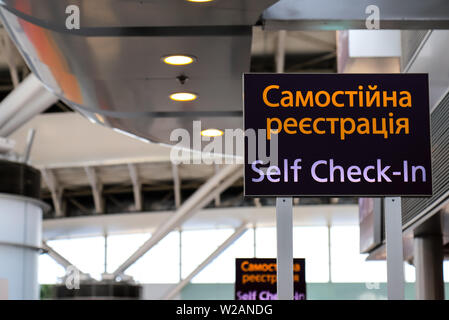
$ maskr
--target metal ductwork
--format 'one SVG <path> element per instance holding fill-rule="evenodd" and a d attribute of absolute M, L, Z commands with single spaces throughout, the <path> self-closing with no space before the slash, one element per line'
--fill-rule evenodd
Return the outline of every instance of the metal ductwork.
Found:
<path fill-rule="evenodd" d="M 201 120 L 202 129 L 210 128 L 229 129 L 242 128 L 241 87 L 241 74 L 249 70 L 252 27 L 258 20 L 264 9 L 277 1 L 273 0 L 216 0 L 209 3 L 196 3 L 183 0 L 95 0 L 57 0 L 25 1 L 3 0 L 1 6 L 0 15 L 11 37 L 35 75 L 56 95 L 66 103 L 92 120 L 156 142 L 171 144 L 170 135 L 175 128 L 184 128 L 192 132 L 192 121 Z M 66 8 L 70 5 L 78 5 L 80 9 L 80 29 L 66 29 Z M 194 63 L 184 66 L 174 66 L 163 63 L 162 57 L 172 54 L 186 54 L 194 57 Z M 189 92 L 197 94 L 197 99 L 189 102 L 171 101 L 170 95 L 177 92 Z"/>
<path fill-rule="evenodd" d="M 58 99 L 54 94 L 47 90 L 41 82 L 32 73 L 18 85 L 0 104 L 0 137 L 8 136 L 17 129 L 36 115 L 40 113 L 58 101 Z"/>

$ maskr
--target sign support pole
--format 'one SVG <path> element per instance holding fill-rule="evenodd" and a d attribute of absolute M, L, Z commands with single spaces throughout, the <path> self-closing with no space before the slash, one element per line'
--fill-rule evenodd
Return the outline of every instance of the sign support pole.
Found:
<path fill-rule="evenodd" d="M 293 272 L 293 216 L 292 197 L 284 198 L 278 197 L 276 200 L 276 222 L 277 244 L 277 296 L 278 300 L 293 300 L 294 289 Z"/>
<path fill-rule="evenodd" d="M 404 300 L 404 276 L 402 230 L 402 222 L 401 201 L 401 197 L 385 197 L 385 221 L 386 241 L 387 263 L 387 276 L 388 300 Z"/>

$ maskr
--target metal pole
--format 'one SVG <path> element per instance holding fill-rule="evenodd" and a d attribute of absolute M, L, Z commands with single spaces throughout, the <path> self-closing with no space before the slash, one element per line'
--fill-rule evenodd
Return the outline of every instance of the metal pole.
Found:
<path fill-rule="evenodd" d="M 292 202 L 292 198 L 276 198 L 276 221 L 277 243 L 277 296 L 278 300 L 293 300 L 294 289 L 293 284 L 293 225 Z"/>
<path fill-rule="evenodd" d="M 182 241 L 182 230 L 180 227 L 179 232 L 179 281 L 182 281 L 182 265 L 183 267 L 182 260 L 182 248 L 183 250 Z"/>
<path fill-rule="evenodd" d="M 35 136 L 36 130 L 33 128 L 28 131 L 27 142 L 24 155 L 24 159 L 23 162 L 27 164 L 29 164 L 29 161 L 32 147 Z"/>
<path fill-rule="evenodd" d="M 283 73 L 285 68 L 285 50 L 286 34 L 286 30 L 281 30 L 278 32 L 277 45 L 275 56 L 276 69 L 276 73 Z"/>
<path fill-rule="evenodd" d="M 237 240 L 247 231 L 248 227 L 247 223 L 243 223 L 240 227 L 238 227 L 232 235 L 228 238 L 215 250 L 199 265 L 185 278 L 182 280 L 163 297 L 163 300 L 170 300 L 177 296 L 187 284 L 216 258 L 222 253 Z"/>
<path fill-rule="evenodd" d="M 327 228 L 328 230 L 328 266 L 329 270 L 328 271 L 329 283 L 333 282 L 332 281 L 332 258 L 331 239 L 331 224 L 329 223 Z"/>
<path fill-rule="evenodd" d="M 256 230 L 256 226 L 254 223 L 253 228 L 253 253 L 255 259 L 257 256 L 257 237 Z"/>
<path fill-rule="evenodd" d="M 105 232 L 104 237 L 104 271 L 105 275 L 107 273 L 107 269 L 108 253 L 108 236 Z"/>
<path fill-rule="evenodd" d="M 30 98 L 30 100 L 26 101 L 24 105 L 17 109 L 13 115 L 1 127 L 0 132 L 0 136 L 4 136 L 6 137 L 10 135 L 35 116 L 39 114 L 47 109 L 58 101 L 58 98 L 52 93 L 45 88 L 42 88 L 39 93 Z M 15 89 L 16 90 L 20 88 L 20 86 Z"/>
<path fill-rule="evenodd" d="M 404 300 L 404 276 L 402 230 L 401 197 L 385 197 L 385 221 L 387 256 L 387 276 L 388 300 Z"/>

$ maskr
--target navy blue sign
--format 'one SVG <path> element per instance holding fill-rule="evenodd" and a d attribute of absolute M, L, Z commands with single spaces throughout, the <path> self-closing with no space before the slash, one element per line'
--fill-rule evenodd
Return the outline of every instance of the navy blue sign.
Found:
<path fill-rule="evenodd" d="M 236 262 L 235 300 L 277 300 L 277 266 L 276 259 L 264 258 L 251 258 L 245 259 L 237 257 Z M 294 300 L 306 300 L 305 258 L 295 258 L 293 264 Z"/>
<path fill-rule="evenodd" d="M 427 74 L 244 74 L 245 173 L 245 196 L 432 196 L 428 80 Z"/>

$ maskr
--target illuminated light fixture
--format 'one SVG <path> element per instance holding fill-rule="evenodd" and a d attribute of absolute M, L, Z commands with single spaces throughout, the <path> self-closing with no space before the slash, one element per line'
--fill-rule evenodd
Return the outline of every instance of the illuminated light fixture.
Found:
<path fill-rule="evenodd" d="M 171 55 L 167 56 L 164 56 L 162 59 L 163 62 L 167 64 L 172 65 L 178 66 L 187 65 L 192 63 L 196 61 L 195 57 L 187 55 Z"/>
<path fill-rule="evenodd" d="M 203 136 L 210 137 L 216 137 L 221 136 L 225 133 L 221 130 L 217 129 L 211 129 L 213 128 L 209 129 L 208 129 L 201 131 L 201 135 Z"/>
<path fill-rule="evenodd" d="M 170 95 L 170 99 L 171 99 L 175 101 L 192 101 L 196 99 L 197 99 L 197 95 L 193 93 L 185 92 L 177 92 L 179 93 L 174 93 Z"/>
<path fill-rule="evenodd" d="M 98 121 L 103 124 L 105 123 L 105 120 L 103 116 L 97 113 L 95 113 L 95 115 Z"/>
<path fill-rule="evenodd" d="M 188 2 L 201 3 L 210 2 L 215 0 L 187 0 Z"/>

